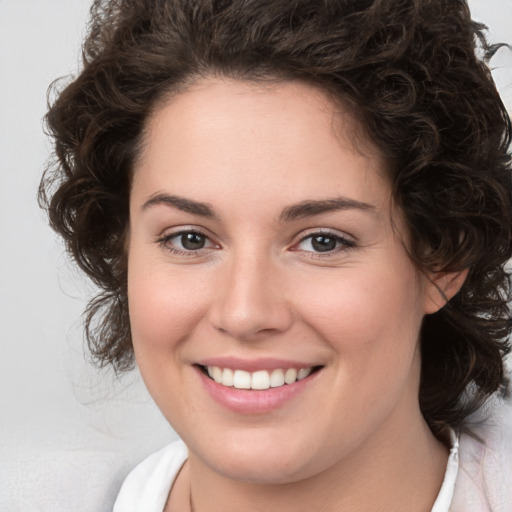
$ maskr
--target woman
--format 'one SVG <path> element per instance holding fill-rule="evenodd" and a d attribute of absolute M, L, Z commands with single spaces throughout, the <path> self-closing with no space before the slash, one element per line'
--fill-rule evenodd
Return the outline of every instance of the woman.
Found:
<path fill-rule="evenodd" d="M 62 234 L 74 259 L 103 291 L 89 306 L 86 329 L 89 344 L 98 361 L 124 372 L 135 361 L 156 403 L 183 441 L 151 456 L 129 475 L 116 501 L 115 512 L 268 510 L 463 511 L 510 510 L 506 468 L 511 456 L 494 429 L 483 429 L 481 443 L 467 437 L 469 414 L 507 406 L 495 397 L 507 388 L 503 360 L 509 349 L 509 281 L 504 266 L 511 254 L 510 122 L 485 64 L 476 57 L 475 40 L 492 53 L 464 1 L 357 1 L 121 0 L 94 3 L 82 74 L 59 94 L 48 114 L 48 126 L 55 139 L 56 169 L 43 180 L 41 191 L 53 227 Z M 486 473 L 485 458 L 496 457 L 495 473 Z"/>

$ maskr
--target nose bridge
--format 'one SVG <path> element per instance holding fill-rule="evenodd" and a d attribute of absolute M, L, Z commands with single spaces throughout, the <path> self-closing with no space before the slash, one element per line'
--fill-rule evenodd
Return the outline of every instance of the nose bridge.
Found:
<path fill-rule="evenodd" d="M 213 321 L 216 328 L 240 340 L 248 340 L 266 334 L 281 332 L 287 329 L 291 321 L 291 314 L 286 301 L 283 288 L 279 284 L 279 273 L 270 254 L 248 250 L 235 252 L 226 260 L 224 271 L 221 275 L 217 297 L 213 306 Z"/>

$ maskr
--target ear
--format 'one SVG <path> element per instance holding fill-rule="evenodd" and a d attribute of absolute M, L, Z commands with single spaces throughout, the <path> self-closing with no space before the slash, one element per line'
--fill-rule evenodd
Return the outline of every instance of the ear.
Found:
<path fill-rule="evenodd" d="M 435 313 L 444 307 L 449 300 L 460 290 L 468 274 L 469 269 L 465 269 L 459 272 L 440 272 L 427 274 L 427 279 L 425 293 L 425 314 L 430 314 Z"/>

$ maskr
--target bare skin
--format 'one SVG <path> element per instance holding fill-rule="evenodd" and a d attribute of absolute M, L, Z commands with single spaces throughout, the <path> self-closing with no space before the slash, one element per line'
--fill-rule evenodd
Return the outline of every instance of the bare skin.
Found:
<path fill-rule="evenodd" d="M 314 510 L 320 512 L 339 512 L 340 510 L 354 512 L 387 512 L 391 510 L 398 512 L 430 512 L 440 489 L 446 466 L 448 452 L 445 446 L 432 438 L 429 431 L 424 433 L 424 446 L 419 447 L 415 440 L 410 446 L 402 440 L 397 440 L 397 445 L 405 450 L 409 448 L 409 453 L 397 453 L 390 449 L 389 472 L 380 475 L 371 455 L 367 468 L 360 463 L 359 471 L 351 473 L 348 467 L 337 476 L 332 473 L 327 480 L 323 474 L 308 481 L 301 482 L 299 486 L 295 485 L 276 486 L 275 488 L 253 486 L 240 482 L 232 482 L 222 478 L 213 478 L 209 485 L 217 490 L 217 496 L 231 496 L 230 501 L 222 499 L 222 505 L 216 505 L 216 496 L 203 491 L 203 479 L 198 475 L 200 484 L 192 489 L 190 469 L 190 464 L 186 464 L 180 472 L 170 494 L 165 512 L 219 512 L 223 510 L 230 512 L 245 510 L 252 512 L 274 511 L 297 512 Z M 401 466 L 400 460 L 408 455 L 409 463 Z M 425 459 L 419 459 L 422 452 Z M 397 490 L 390 494 L 390 489 Z M 285 508 L 288 501 L 290 508 Z M 330 489 L 330 483 L 334 489 Z"/>
<path fill-rule="evenodd" d="M 460 287 L 465 275 L 424 276 L 415 269 L 402 243 L 408 235 L 400 232 L 400 214 L 393 211 L 385 164 L 369 140 L 354 147 L 354 136 L 361 132 L 355 120 L 335 107 L 320 91 L 301 83 L 283 83 L 265 87 L 212 77 L 162 104 L 148 123 L 144 148 L 135 170 L 130 207 L 128 293 L 135 357 L 149 392 L 189 450 L 189 458 L 172 489 L 165 512 L 200 512 L 311 512 L 429 512 L 441 487 L 448 455 L 446 447 L 431 434 L 419 410 L 418 395 L 420 372 L 419 333 L 423 316 L 437 311 Z M 214 366 L 268 372 L 285 366 L 314 369 L 302 381 L 263 391 L 241 391 L 213 380 L 206 370 Z M 258 403 L 253 392 L 268 398 Z"/>

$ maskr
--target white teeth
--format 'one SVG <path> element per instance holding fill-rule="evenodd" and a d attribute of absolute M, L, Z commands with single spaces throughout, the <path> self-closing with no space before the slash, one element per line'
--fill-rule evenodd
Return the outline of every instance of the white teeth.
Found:
<path fill-rule="evenodd" d="M 296 381 L 297 379 L 297 370 L 293 368 L 289 368 L 291 369 L 287 369 L 285 375 L 284 374 L 284 379 L 286 384 L 290 384 Z"/>
<path fill-rule="evenodd" d="M 211 376 L 215 381 L 215 382 L 220 383 L 222 382 L 222 372 L 221 368 L 217 367 L 213 367 L 212 369 Z"/>
<path fill-rule="evenodd" d="M 206 367 L 208 375 L 217 383 L 227 387 L 234 387 L 238 389 L 244 389 L 263 390 L 280 387 L 286 384 L 290 384 L 303 379 L 310 375 L 312 371 L 313 367 L 299 369 L 291 368 L 285 369 L 276 369 L 270 372 L 266 370 L 261 370 L 253 372 L 249 372 L 242 370 L 235 370 L 228 368 L 222 368 L 213 366 Z"/>
<path fill-rule="evenodd" d="M 297 380 L 301 380 L 307 377 L 311 373 L 312 369 L 313 368 L 308 368 L 304 369 L 304 368 L 299 370 L 297 376 Z"/>
<path fill-rule="evenodd" d="M 227 368 L 222 371 L 222 379 L 221 383 L 225 386 L 230 387 L 234 385 L 234 374 L 233 370 Z"/>
<path fill-rule="evenodd" d="M 251 373 L 241 370 L 235 370 L 233 377 L 233 386 L 238 389 L 251 389 Z"/>
<path fill-rule="evenodd" d="M 279 387 L 285 385 L 284 372 L 282 369 L 275 369 L 277 370 L 273 370 L 270 376 L 270 387 Z"/>
<path fill-rule="evenodd" d="M 260 390 L 264 390 L 270 388 L 270 377 L 268 371 L 263 370 L 261 371 L 257 371 L 252 373 L 251 384 L 251 389 Z"/>

